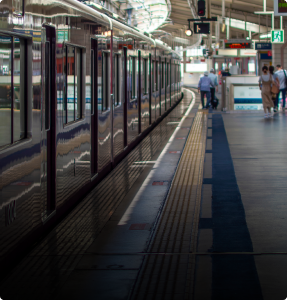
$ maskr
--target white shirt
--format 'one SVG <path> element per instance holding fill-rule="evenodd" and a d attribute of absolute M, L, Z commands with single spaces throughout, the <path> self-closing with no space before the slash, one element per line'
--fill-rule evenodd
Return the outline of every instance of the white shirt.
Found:
<path fill-rule="evenodd" d="M 280 89 L 284 89 L 287 88 L 287 80 L 286 82 L 287 73 L 285 69 L 286 76 L 285 77 L 284 70 L 282 69 L 280 70 L 276 72 L 275 71 L 275 75 L 278 77 L 280 84 Z"/>
<path fill-rule="evenodd" d="M 218 82 L 217 77 L 214 73 L 209 73 L 208 77 L 209 77 L 214 85 L 215 86 L 213 87 L 218 86 Z"/>
<path fill-rule="evenodd" d="M 270 73 L 266 75 L 264 75 L 264 74 L 260 76 L 258 82 L 261 83 L 263 82 L 261 81 L 265 81 L 265 82 L 270 80 L 270 76 L 273 83 L 274 80 L 273 77 Z"/>

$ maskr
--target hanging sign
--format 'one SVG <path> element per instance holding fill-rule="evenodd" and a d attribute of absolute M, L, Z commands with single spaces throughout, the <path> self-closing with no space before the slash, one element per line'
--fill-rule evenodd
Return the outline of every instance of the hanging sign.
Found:
<path fill-rule="evenodd" d="M 284 43 L 284 30 L 271 30 L 271 42 L 274 43 Z"/>
<path fill-rule="evenodd" d="M 194 34 L 210 34 L 210 23 L 196 23 L 195 21 L 194 26 Z"/>
<path fill-rule="evenodd" d="M 274 16 L 287 16 L 287 2 L 284 0 L 274 0 Z"/>
<path fill-rule="evenodd" d="M 255 50 L 272 50 L 272 44 L 270 43 L 255 43 Z"/>

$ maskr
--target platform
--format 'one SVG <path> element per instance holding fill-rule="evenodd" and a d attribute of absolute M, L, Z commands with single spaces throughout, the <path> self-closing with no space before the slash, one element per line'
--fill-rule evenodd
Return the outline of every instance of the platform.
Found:
<path fill-rule="evenodd" d="M 54 229 L 35 245 L 33 249 L 0 285 L 0 296 L 3 300 L 16 299 L 86 299 L 125 299 L 129 300 L 152 299 L 234 300 L 238 299 L 277 300 L 286 298 L 287 210 L 287 114 L 280 112 L 271 119 L 264 119 L 260 113 L 229 114 L 218 111 L 199 110 L 200 98 L 195 90 L 183 89 L 184 97 L 180 104 Z"/>

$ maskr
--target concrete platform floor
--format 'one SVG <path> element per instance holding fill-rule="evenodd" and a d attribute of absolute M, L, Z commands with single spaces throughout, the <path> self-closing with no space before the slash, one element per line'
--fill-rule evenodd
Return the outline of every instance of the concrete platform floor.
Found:
<path fill-rule="evenodd" d="M 61 250 L 69 239 L 59 243 L 56 229 L 41 249 L 56 244 L 58 248 L 49 255 L 35 250 L 17 270 L 0 287 L 0 296 L 3 300 L 16 299 L 73 299 L 122 300 L 160 299 L 227 300 L 236 299 L 283 300 L 287 295 L 287 114 L 280 112 L 271 119 L 264 119 L 262 115 L 250 113 L 233 114 L 198 110 L 200 102 L 199 95 L 195 93 L 194 102 L 184 101 L 178 112 L 166 119 L 165 128 L 172 126 L 173 130 L 160 129 L 166 133 L 158 147 L 146 161 L 134 158 L 127 168 L 131 170 L 139 170 L 135 179 L 101 231 L 97 231 L 94 221 L 97 216 L 97 208 L 88 214 L 86 225 L 77 227 L 70 238 L 72 244 L 79 244 L 79 252 L 70 254 L 61 254 Z M 192 180 L 193 189 L 189 197 L 170 197 L 176 179 L 185 190 L 187 179 Z M 197 159 L 193 160 L 194 155 L 182 166 L 183 170 L 174 176 L 182 156 L 194 151 Z M 60 258 L 73 261 L 67 270 L 52 259 L 53 255 Z M 193 166 L 195 171 L 192 179 L 184 172 Z M 88 239 L 80 239 L 87 230 L 95 233 Z M 51 267 L 41 268 L 39 262 L 46 263 L 52 261 Z M 181 220 L 180 214 L 186 214 L 185 225 Z M 73 219 L 64 222 L 69 227 L 73 223 Z M 40 253 L 36 264 L 33 254 Z M 186 97 L 193 95 L 186 89 Z M 85 223 L 85 216 L 81 212 L 81 218 Z M 117 177 L 112 180 L 117 185 Z M 197 131 L 194 139 L 190 138 Z M 186 208 L 187 202 L 191 207 Z"/>

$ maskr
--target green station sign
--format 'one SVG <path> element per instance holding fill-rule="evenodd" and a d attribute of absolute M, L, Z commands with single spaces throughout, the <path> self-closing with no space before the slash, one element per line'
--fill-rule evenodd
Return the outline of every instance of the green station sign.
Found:
<path fill-rule="evenodd" d="M 274 43 L 284 43 L 284 30 L 272 30 L 271 33 L 271 42 Z"/>

